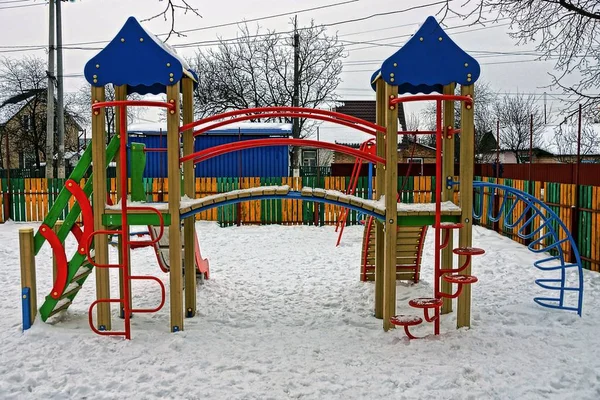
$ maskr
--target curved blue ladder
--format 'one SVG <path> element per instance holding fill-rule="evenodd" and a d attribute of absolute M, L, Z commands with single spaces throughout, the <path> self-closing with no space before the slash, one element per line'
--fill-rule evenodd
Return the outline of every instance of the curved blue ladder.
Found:
<path fill-rule="evenodd" d="M 490 194 L 487 198 L 487 217 L 490 222 L 498 222 L 504 213 L 503 223 L 505 227 L 512 229 L 522 222 L 516 233 L 520 238 L 531 240 L 528 246 L 529 250 L 535 253 L 549 253 L 549 257 L 534 262 L 534 266 L 540 270 L 546 272 L 554 271 L 555 276 L 551 278 L 536 279 L 535 283 L 542 288 L 558 294 L 551 297 L 535 297 L 533 301 L 544 307 L 573 311 L 577 312 L 581 317 L 583 298 L 583 274 L 581 260 L 577 246 L 569 230 L 555 212 L 547 205 L 532 195 L 511 187 L 488 182 L 474 181 L 473 186 L 475 193 L 479 193 L 479 202 L 474 202 L 473 211 L 474 220 L 480 220 L 483 214 L 484 194 L 487 188 Z M 499 212 L 495 216 L 492 204 L 494 191 L 505 191 L 498 208 Z M 569 242 L 575 258 L 574 262 L 567 262 L 562 245 Z M 536 218 L 540 219 L 539 227 L 527 233 L 527 228 L 533 223 Z M 513 215 L 520 202 L 524 203 L 523 211 L 516 219 Z M 575 271 L 577 277 L 569 276 L 569 271 Z M 509 197 L 514 203 L 507 204 Z"/>

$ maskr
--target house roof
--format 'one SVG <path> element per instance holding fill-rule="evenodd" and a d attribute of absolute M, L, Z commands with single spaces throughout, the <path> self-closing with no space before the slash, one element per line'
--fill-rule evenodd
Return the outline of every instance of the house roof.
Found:
<path fill-rule="evenodd" d="M 139 22 L 133 17 L 129 17 L 124 25 L 112 41 L 85 65 L 84 74 L 87 81 L 94 86 L 104 86 L 111 83 L 116 86 L 128 85 L 128 93 L 153 94 L 164 93 L 166 87 L 176 83 L 186 76 L 196 81 L 196 77 L 185 60 L 176 53 L 174 49 L 143 28 Z"/>
<path fill-rule="evenodd" d="M 480 67 L 476 60 L 455 44 L 440 26 L 434 17 L 430 15 L 415 34 L 394 54 L 384 61 L 380 69 L 373 74 L 371 85 L 380 78 L 390 85 L 397 86 L 400 94 L 407 93 L 415 94 L 422 93 L 441 92 L 444 85 L 455 83 L 462 85 L 473 85 L 480 76 Z"/>
<path fill-rule="evenodd" d="M 376 123 L 376 101 L 372 100 L 340 100 L 341 105 L 334 108 L 334 111 L 349 115 L 358 118 L 363 119 L 372 123 Z M 406 130 L 406 120 L 403 106 L 400 103 L 399 112 L 399 117 L 398 115 L 399 122 L 403 130 Z"/>
<path fill-rule="evenodd" d="M 13 103 L 14 107 L 9 110 L 16 110 L 10 114 L 5 112 L 0 114 L 0 127 L 4 126 L 20 113 L 33 99 L 34 96 L 30 96 L 27 100 L 23 100 L 17 103 Z M 40 102 L 45 105 L 47 101 L 47 92 L 45 88 L 43 91 L 39 91 L 34 97 L 38 97 Z M 65 116 L 66 120 L 73 124 L 77 126 L 77 130 L 81 130 L 82 128 L 80 124 L 67 112 L 65 112 Z M 55 103 L 58 101 L 55 99 Z"/>

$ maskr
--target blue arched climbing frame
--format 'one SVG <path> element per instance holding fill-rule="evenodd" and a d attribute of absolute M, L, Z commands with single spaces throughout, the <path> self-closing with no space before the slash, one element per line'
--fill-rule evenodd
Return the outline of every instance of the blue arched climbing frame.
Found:
<path fill-rule="evenodd" d="M 562 221 L 552 209 L 540 200 L 529 194 L 511 187 L 487 182 L 475 181 L 473 185 L 475 193 L 479 193 L 479 202 L 474 203 L 473 216 L 475 220 L 480 220 L 483 213 L 484 193 L 487 189 L 490 194 L 496 191 L 503 191 L 504 195 L 498 208 L 499 212 L 495 216 L 492 205 L 493 195 L 487 196 L 487 217 L 490 222 L 497 222 L 503 217 L 504 226 L 508 228 L 514 228 L 522 222 L 516 233 L 520 238 L 532 240 L 528 246 L 529 250 L 535 253 L 550 253 L 549 257 L 536 261 L 533 265 L 543 272 L 556 274 L 550 278 L 543 278 L 535 280 L 536 284 L 542 288 L 550 291 L 555 295 L 547 297 L 535 297 L 533 301 L 544 307 L 575 311 L 581 316 L 583 299 L 583 274 L 581 261 L 577 246 L 570 232 Z M 565 253 L 561 245 L 568 242 L 573 250 L 575 261 L 569 263 L 565 258 Z M 520 201 L 524 205 L 522 213 L 515 219 L 513 215 Z M 528 229 L 537 218 L 541 219 L 539 226 L 535 229 Z M 512 205 L 506 202 L 510 198 Z"/>

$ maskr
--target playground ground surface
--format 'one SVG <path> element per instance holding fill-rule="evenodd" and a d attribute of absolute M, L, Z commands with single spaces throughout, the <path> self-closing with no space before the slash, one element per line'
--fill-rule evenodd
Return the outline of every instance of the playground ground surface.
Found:
<path fill-rule="evenodd" d="M 112 399 L 116 398 L 241 399 L 572 399 L 600 399 L 600 274 L 585 271 L 583 319 L 574 313 L 541 308 L 531 300 L 541 290 L 532 282 L 543 274 L 532 266 L 533 261 L 543 257 L 489 230 L 474 227 L 474 246 L 484 248 L 487 254 L 474 258 L 474 273 L 480 280 L 473 287 L 472 330 L 455 330 L 455 314 L 443 316 L 440 336 L 409 342 L 401 329 L 383 333 L 380 320 L 372 318 L 374 285 L 358 281 L 363 227 L 347 227 L 341 247 L 336 248 L 333 228 L 266 226 L 220 228 L 214 223 L 196 223 L 203 255 L 211 261 L 211 280 L 198 287 L 198 316 L 185 320 L 185 332 L 169 333 L 169 303 L 157 314 L 136 314 L 132 321 L 132 341 L 96 336 L 87 325 L 87 309 L 95 297 L 94 274 L 88 280 L 69 310 L 46 324 L 38 320 L 30 330 L 22 334 L 21 323 L 18 228 L 36 225 L 9 223 L 0 226 L 0 375 L 0 399 Z M 425 245 L 421 284 L 411 286 L 398 282 L 398 313 L 412 313 L 407 304 L 410 298 L 432 295 L 433 243 L 431 230 Z M 159 270 L 151 248 L 133 250 L 133 274 L 153 274 L 168 282 L 168 276 Z M 52 286 L 50 249 L 45 245 L 36 260 L 39 304 Z M 133 283 L 135 307 L 154 307 L 160 294 L 152 282 Z M 413 330 L 415 334 L 432 334 L 430 324 Z M 112 273 L 112 292 L 118 294 L 116 272 Z M 71 240 L 66 247 L 72 251 L 75 243 Z M 116 329 L 122 320 L 113 319 Z"/>

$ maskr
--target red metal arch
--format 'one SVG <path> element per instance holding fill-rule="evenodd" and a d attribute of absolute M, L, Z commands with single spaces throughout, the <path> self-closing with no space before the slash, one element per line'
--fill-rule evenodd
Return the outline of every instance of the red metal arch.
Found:
<path fill-rule="evenodd" d="M 190 154 L 180 159 L 181 162 L 192 160 L 196 163 L 221 155 L 235 151 L 258 147 L 263 147 L 283 145 L 304 146 L 323 148 L 336 151 L 369 161 L 375 163 L 385 164 L 386 160 L 384 158 L 346 146 L 313 140 L 301 139 L 277 138 L 271 138 L 269 139 L 259 139 L 225 144 L 208 148 L 195 153 Z"/>
<path fill-rule="evenodd" d="M 285 107 L 262 107 L 231 111 L 209 117 L 184 125 L 180 128 L 180 132 L 184 132 L 193 128 L 226 118 L 232 118 L 225 121 L 220 121 L 214 124 L 209 127 L 205 127 L 195 131 L 194 134 L 196 136 L 208 130 L 241 121 L 253 119 L 281 117 L 302 118 L 315 119 L 335 123 L 359 130 L 373 135 L 378 131 L 385 132 L 386 128 L 368 121 L 345 114 L 332 111 L 309 108 L 283 106 Z"/>
<path fill-rule="evenodd" d="M 194 131 L 192 135 L 197 136 L 213 129 L 239 122 L 251 120 L 255 120 L 259 118 L 277 118 L 281 117 L 296 118 L 306 118 L 323 121 L 345 126 L 368 134 L 374 136 L 377 131 L 371 129 L 351 122 L 326 116 L 318 115 L 311 115 L 303 113 L 285 112 L 275 112 L 259 115 L 243 115 L 233 118 L 212 123 Z"/>

